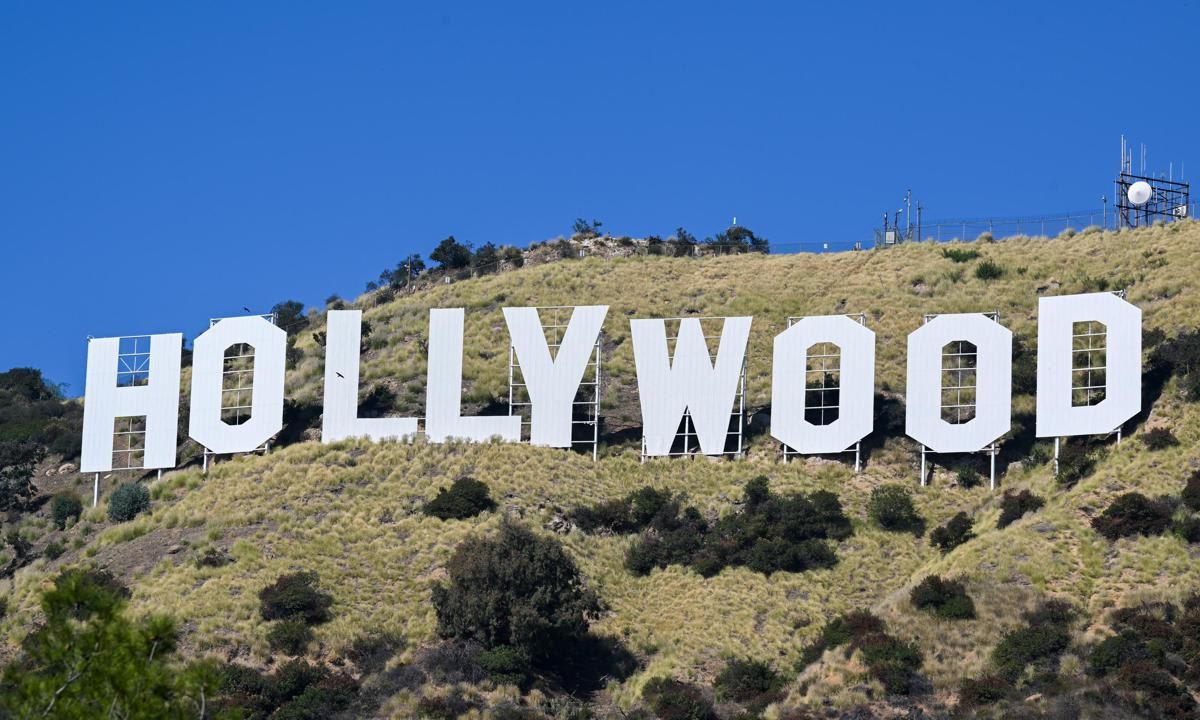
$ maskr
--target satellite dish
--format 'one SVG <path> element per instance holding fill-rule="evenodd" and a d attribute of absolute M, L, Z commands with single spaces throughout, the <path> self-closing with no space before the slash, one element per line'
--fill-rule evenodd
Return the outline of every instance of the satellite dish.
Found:
<path fill-rule="evenodd" d="M 1144 181 L 1137 181 L 1128 187 L 1127 196 L 1132 204 L 1138 206 L 1143 205 L 1151 199 L 1153 190 L 1150 184 Z"/>

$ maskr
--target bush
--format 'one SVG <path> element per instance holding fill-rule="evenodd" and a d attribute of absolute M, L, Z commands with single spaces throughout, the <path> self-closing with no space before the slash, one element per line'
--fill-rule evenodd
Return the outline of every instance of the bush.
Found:
<path fill-rule="evenodd" d="M 981 481 L 981 476 L 978 470 L 969 462 L 961 462 L 955 469 L 956 482 L 960 487 L 971 488 L 978 486 Z"/>
<path fill-rule="evenodd" d="M 1012 683 L 1020 677 L 1028 665 L 1033 664 L 1039 673 L 1052 675 L 1056 673 L 1059 655 L 1068 647 L 1070 640 L 1070 625 L 1075 615 L 1074 609 L 1063 601 L 1051 600 L 1026 615 L 1027 625 L 1007 633 L 993 650 L 992 663 L 1002 677 Z"/>
<path fill-rule="evenodd" d="M 1193 516 L 1186 516 L 1175 521 L 1172 527 L 1172 532 L 1178 537 L 1188 543 L 1195 543 L 1200 542 L 1200 518 Z"/>
<path fill-rule="evenodd" d="M 1092 527 L 1107 539 L 1112 540 L 1139 534 L 1149 536 L 1163 534 L 1171 524 L 1172 509 L 1166 502 L 1152 500 L 1139 493 L 1127 493 L 1117 497 L 1103 513 L 1092 520 Z"/>
<path fill-rule="evenodd" d="M 937 547 L 946 553 L 975 537 L 973 530 L 973 520 L 964 512 L 959 512 L 943 525 L 933 530 L 929 537 L 931 545 Z"/>
<path fill-rule="evenodd" d="M 753 713 L 759 713 L 773 702 L 781 698 L 784 679 L 766 663 L 760 661 L 735 659 L 730 661 L 714 680 L 714 687 L 718 699 L 724 701 L 733 701 L 744 705 Z"/>
<path fill-rule="evenodd" d="M 259 592 L 260 604 L 260 614 L 264 620 L 299 619 L 311 625 L 329 620 L 329 609 L 333 602 L 333 597 L 318 588 L 319 576 L 313 572 L 298 572 L 280 576 L 276 581 Z"/>
<path fill-rule="evenodd" d="M 923 530 L 923 520 L 915 511 L 909 490 L 901 485 L 886 484 L 875 487 L 872 491 L 868 505 L 868 513 L 883 529 L 894 531 L 907 531 L 918 532 Z"/>
<path fill-rule="evenodd" d="M 644 687 L 642 693 L 643 698 L 659 720 L 716 720 L 717 716 L 711 703 L 698 687 L 669 678 L 652 678 Z"/>
<path fill-rule="evenodd" d="M 438 620 L 438 632 L 442 637 L 476 641 L 489 648 L 512 646 L 525 650 L 534 664 L 551 662 L 575 641 L 584 637 L 588 631 L 586 616 L 600 610 L 598 598 L 585 587 L 576 564 L 556 540 L 535 535 L 531 531 L 506 520 L 495 538 L 470 538 L 459 544 L 447 565 L 449 585 L 435 585 L 432 597 Z"/>
<path fill-rule="evenodd" d="M 1153 451 L 1161 450 L 1180 445 L 1179 441 L 1169 429 L 1165 428 L 1153 428 L 1142 433 L 1140 437 L 1141 441 L 1148 450 Z"/>
<path fill-rule="evenodd" d="M 911 692 L 916 672 L 921 666 L 923 659 L 919 650 L 915 645 L 881 633 L 865 637 L 860 642 L 863 659 L 871 673 L 883 684 L 888 692 L 894 694 L 907 694 Z"/>
<path fill-rule="evenodd" d="M 975 277 L 985 282 L 1000 278 L 1004 275 L 1004 268 L 990 260 L 985 259 L 976 266 L 975 273 Z"/>
<path fill-rule="evenodd" d="M 1196 511 L 1200 511 L 1200 471 L 1195 471 L 1189 478 L 1181 494 L 1181 498 L 1184 505 L 1191 510 Z"/>
<path fill-rule="evenodd" d="M 980 254 L 976 249 L 943 248 L 942 251 L 942 256 L 956 263 L 964 263 L 979 258 Z"/>
<path fill-rule="evenodd" d="M 743 512 L 725 515 L 710 526 L 695 508 L 689 507 L 680 512 L 677 502 L 671 501 L 662 506 L 649 522 L 649 529 L 628 552 L 625 566 L 636 574 L 646 574 L 655 567 L 666 567 L 673 564 L 690 565 L 703 576 L 712 576 L 729 566 L 742 566 L 769 575 L 775 572 L 799 572 L 813 568 L 831 567 L 838 560 L 826 541 L 844 539 L 853 533 L 836 495 L 825 491 L 781 496 L 771 494 L 766 477 L 752 479 L 746 486 Z"/>
<path fill-rule="evenodd" d="M 466 519 L 496 508 L 496 503 L 489 497 L 489 489 L 485 483 L 466 477 L 455 479 L 450 487 L 441 489 L 436 497 L 425 505 L 423 509 L 424 514 L 444 520 L 457 519 Z"/>
<path fill-rule="evenodd" d="M 313 633 L 309 626 L 302 620 L 289 618 L 281 620 L 273 625 L 267 633 L 267 639 L 270 649 L 292 655 L 302 655 L 313 638 Z"/>
<path fill-rule="evenodd" d="M 943 579 L 935 575 L 927 577 L 911 590 L 910 599 L 914 607 L 931 612 L 936 616 L 943 619 L 973 619 L 975 615 L 975 607 L 961 582 Z"/>
<path fill-rule="evenodd" d="M 961 683 L 959 691 L 959 701 L 961 706 L 971 708 L 994 703 L 1004 698 L 1011 689 L 1011 685 L 1001 676 L 989 674 L 976 679 L 966 679 Z"/>
<path fill-rule="evenodd" d="M 110 520 L 114 522 L 123 522 L 131 520 L 141 513 L 149 509 L 150 499 L 149 493 L 143 485 L 136 483 L 125 483 L 118 487 L 109 498 L 107 513 Z"/>
<path fill-rule="evenodd" d="M 530 656 L 523 648 L 507 645 L 501 645 L 494 648 L 481 652 L 477 659 L 480 666 L 498 685 L 513 685 L 523 688 L 529 683 L 531 668 Z"/>
<path fill-rule="evenodd" d="M 1117 671 L 1125 664 L 1149 658 L 1149 652 L 1146 646 L 1134 632 L 1126 630 L 1120 634 L 1108 637 L 1099 643 L 1093 649 L 1089 659 L 1089 669 L 1094 675 L 1104 676 Z"/>
<path fill-rule="evenodd" d="M 60 530 L 64 530 L 67 526 L 72 524 L 80 518 L 83 508 L 81 499 L 75 493 L 65 492 L 55 495 L 51 501 L 51 513 L 55 526 Z"/>
<path fill-rule="evenodd" d="M 593 506 L 579 506 L 568 513 L 570 518 L 583 532 L 592 533 L 604 530 L 619 534 L 639 532 L 649 526 L 662 511 L 678 513 L 678 506 L 669 492 L 648 487 L 644 487 L 631 493 L 622 499 L 609 501 Z"/>
<path fill-rule="evenodd" d="M 1073 442 L 1069 441 L 1063 441 L 1060 446 L 1056 480 L 1059 484 L 1065 487 L 1072 487 L 1079 481 L 1091 474 L 1095 467 L 1096 460 L 1088 444 L 1084 441 Z"/>
<path fill-rule="evenodd" d="M 1036 511 L 1043 506 L 1045 502 L 1041 497 L 1034 495 L 1028 490 L 1023 490 L 1018 493 L 1005 492 L 1001 500 L 1001 513 L 997 522 L 997 529 L 1001 529 L 1022 518 L 1025 514 Z"/>
<path fill-rule="evenodd" d="M 50 560 L 54 560 L 62 556 L 65 552 L 65 548 L 59 541 L 53 541 L 48 543 L 43 552 L 44 557 Z"/>

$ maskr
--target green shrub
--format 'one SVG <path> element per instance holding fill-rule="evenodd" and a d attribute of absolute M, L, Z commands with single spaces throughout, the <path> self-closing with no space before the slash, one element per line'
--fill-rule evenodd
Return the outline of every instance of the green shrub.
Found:
<path fill-rule="evenodd" d="M 1063 441 L 1060 445 L 1056 481 L 1064 487 L 1072 487 L 1078 482 L 1092 473 L 1096 464 L 1096 459 L 1091 449 L 1090 444 L 1085 441 Z"/>
<path fill-rule="evenodd" d="M 1192 515 L 1177 519 L 1172 526 L 1172 532 L 1178 537 L 1188 543 L 1196 543 L 1200 542 L 1200 519 Z"/>
<path fill-rule="evenodd" d="M 65 552 L 65 548 L 59 541 L 52 541 L 44 548 L 43 555 L 50 560 L 54 560 L 62 556 Z"/>
<path fill-rule="evenodd" d="M 1183 504 L 1192 511 L 1200 511 L 1200 471 L 1195 471 L 1189 478 L 1182 492 L 1181 497 Z"/>
<path fill-rule="evenodd" d="M 642 691 L 643 698 L 659 720 L 716 720 L 717 716 L 712 704 L 698 687 L 669 678 L 659 677 L 648 681 Z"/>
<path fill-rule="evenodd" d="M 536 535 L 527 529 L 505 520 L 496 538 L 469 538 L 458 546 L 447 564 L 450 584 L 434 586 L 432 598 L 438 621 L 438 632 L 442 637 L 476 641 L 489 648 L 513 646 L 524 650 L 535 664 L 551 662 L 588 632 L 586 617 L 600 609 L 598 598 L 586 587 L 575 563 L 557 540 Z"/>
<path fill-rule="evenodd" d="M 61 531 L 80 519 L 83 507 L 81 499 L 75 493 L 63 492 L 55 495 L 51 501 L 51 513 L 55 526 Z"/>
<path fill-rule="evenodd" d="M 964 512 L 959 512 L 944 524 L 933 530 L 930 535 L 930 545 L 937 547 L 946 553 L 975 537 L 973 530 L 973 520 Z"/>
<path fill-rule="evenodd" d="M 978 486 L 981 481 L 981 475 L 974 465 L 968 462 L 961 462 L 955 469 L 956 482 L 960 487 L 971 488 Z"/>
<path fill-rule="evenodd" d="M 118 487 L 109 498 L 107 513 L 110 520 L 114 522 L 123 522 L 131 520 L 141 513 L 149 509 L 150 503 L 149 491 L 143 485 L 136 483 L 125 483 Z"/>
<path fill-rule="evenodd" d="M 985 282 L 998 279 L 1004 275 L 1004 268 L 990 260 L 985 259 L 976 266 L 975 273 L 975 277 Z"/>
<path fill-rule="evenodd" d="M 1091 521 L 1094 529 L 1109 540 L 1136 535 L 1152 536 L 1162 534 L 1171 525 L 1172 509 L 1166 502 L 1149 499 L 1138 492 L 1121 494 L 1098 516 Z"/>
<path fill-rule="evenodd" d="M 318 588 L 319 578 L 315 572 L 297 572 L 280 576 L 276 581 L 259 592 L 261 617 L 265 620 L 299 619 L 309 624 L 321 623 L 329 620 L 329 610 L 333 602 L 333 597 Z"/>
<path fill-rule="evenodd" d="M 832 567 L 838 559 L 826 541 L 842 539 L 852 534 L 851 522 L 844 514 L 837 496 L 827 491 L 783 496 L 771 494 L 766 478 L 759 477 L 746 485 L 743 512 L 726 515 L 710 525 L 693 506 L 680 511 L 678 503 L 673 501 L 661 506 L 649 524 L 649 528 L 629 550 L 626 559 L 626 567 L 635 574 L 646 574 L 656 567 L 664 568 L 673 564 L 690 565 L 703 576 L 712 576 L 729 566 L 742 566 L 769 575 L 775 572 L 799 572 L 813 568 Z"/>
<path fill-rule="evenodd" d="M 916 512 L 913 505 L 910 491 L 905 487 L 897 484 L 886 484 L 875 487 L 872 491 L 868 505 L 868 513 L 883 529 L 894 531 L 902 531 L 918 533 L 923 530 L 923 520 Z"/>
<path fill-rule="evenodd" d="M 994 703 L 1004 698 L 1011 690 L 1011 685 L 1002 677 L 992 674 L 988 674 L 976 679 L 966 679 L 962 681 L 959 690 L 959 697 L 960 707 L 971 708 Z"/>
<path fill-rule="evenodd" d="M 1094 647 L 1089 658 L 1089 669 L 1094 675 L 1104 676 L 1117 671 L 1125 664 L 1149 658 L 1150 654 L 1145 644 L 1134 632 L 1127 630 L 1119 634 L 1108 637 Z"/>
<path fill-rule="evenodd" d="M 719 700 L 740 703 L 753 713 L 759 713 L 769 705 L 781 698 L 784 679 L 766 663 L 761 661 L 736 659 L 730 661 L 714 680 L 714 689 Z"/>
<path fill-rule="evenodd" d="M 272 650 L 295 656 L 304 654 L 308 645 L 313 638 L 313 632 L 303 620 L 290 618 L 277 621 L 269 630 L 267 634 L 267 641 Z"/>
<path fill-rule="evenodd" d="M 1040 497 L 1033 494 L 1028 490 L 1023 490 L 1018 493 L 1005 492 L 1001 500 L 1001 513 L 997 522 L 997 529 L 1001 529 L 1022 518 L 1025 514 L 1036 511 L 1044 505 L 1045 501 Z"/>
<path fill-rule="evenodd" d="M 944 579 L 935 575 L 927 577 L 910 591 L 910 599 L 914 607 L 930 612 L 939 618 L 948 619 L 973 619 L 975 615 L 975 605 L 961 582 Z"/>
<path fill-rule="evenodd" d="M 486 484 L 471 478 L 463 477 L 455 480 L 450 487 L 441 489 L 436 497 L 425 505 L 423 509 L 424 514 L 444 520 L 457 519 L 466 519 L 496 508 L 496 503 L 489 497 L 489 490 Z"/>
<path fill-rule="evenodd" d="M 972 249 L 948 248 L 942 248 L 942 256 L 956 263 L 965 263 L 980 257 L 979 251 Z"/>
<path fill-rule="evenodd" d="M 1140 438 L 1145 447 L 1151 451 L 1161 450 L 1180 445 L 1176 437 L 1169 429 L 1160 427 L 1147 430 L 1141 434 Z"/>
<path fill-rule="evenodd" d="M 477 660 L 480 666 L 497 684 L 506 685 L 513 685 L 524 688 L 530 680 L 531 666 L 531 660 L 527 651 L 523 648 L 509 645 L 502 645 L 485 650 L 479 654 Z"/>
<path fill-rule="evenodd" d="M 604 531 L 620 534 L 640 532 L 650 525 L 661 512 L 678 513 L 678 505 L 669 492 L 648 487 L 644 487 L 631 493 L 624 498 L 606 502 L 593 506 L 581 506 L 570 511 L 569 516 L 573 523 L 583 531 L 589 533 Z"/>
<path fill-rule="evenodd" d="M 1026 626 L 1008 632 L 993 650 L 991 660 L 999 675 L 1012 683 L 1021 676 L 1027 666 L 1033 664 L 1039 674 L 1056 674 L 1058 658 L 1070 643 L 1070 625 L 1076 614 L 1071 606 L 1061 600 L 1050 600 L 1026 615 Z"/>
<path fill-rule="evenodd" d="M 903 641 L 885 634 L 875 634 L 863 638 L 860 643 L 863 659 L 871 673 L 883 684 L 889 693 L 906 695 L 912 691 L 916 672 L 921 667 L 923 659 L 919 649 L 912 643 Z"/>

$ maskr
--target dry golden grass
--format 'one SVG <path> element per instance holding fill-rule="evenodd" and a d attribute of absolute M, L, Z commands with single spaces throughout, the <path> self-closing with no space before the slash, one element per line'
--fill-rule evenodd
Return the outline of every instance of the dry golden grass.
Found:
<path fill-rule="evenodd" d="M 131 578 L 135 611 L 166 611 L 184 620 L 191 651 L 245 647 L 266 657 L 265 626 L 257 617 L 257 591 L 288 570 L 314 569 L 335 597 L 334 619 L 316 630 L 323 648 L 336 649 L 362 633 L 387 630 L 403 633 L 414 645 L 433 639 L 436 624 L 428 593 L 457 542 L 472 533 L 492 531 L 506 513 L 539 528 L 564 508 L 621 496 L 645 484 L 683 493 L 704 512 L 727 513 L 747 480 L 764 473 L 775 491 L 837 491 L 856 526 L 833 569 L 769 577 L 734 568 L 708 580 L 678 567 L 634 578 L 621 565 L 632 537 L 589 537 L 576 531 L 561 537 L 610 608 L 595 630 L 622 638 L 648 661 L 645 670 L 612 691 L 616 701 L 628 704 L 653 675 L 709 680 L 730 656 L 760 658 L 789 673 L 826 620 L 849 608 L 871 608 L 886 618 L 893 633 L 918 643 L 926 656 L 925 671 L 941 689 L 984 668 L 990 649 L 1026 608 L 1047 595 L 1066 597 L 1097 620 L 1106 609 L 1149 597 L 1177 598 L 1200 584 L 1200 566 L 1189 546 L 1172 536 L 1106 542 L 1088 524 L 1114 495 L 1135 489 L 1150 495 L 1180 492 L 1187 469 L 1198 464 L 1200 407 L 1180 402 L 1172 384 L 1154 409 L 1154 421 L 1173 426 L 1181 445 L 1150 454 L 1133 435 L 1106 456 L 1093 475 L 1068 492 L 1055 486 L 1049 466 L 1030 466 L 1003 477 L 1004 488 L 1028 488 L 1048 499 L 1043 510 L 997 531 L 998 493 L 950 486 L 942 474 L 927 488 L 915 488 L 917 455 L 905 439 L 891 438 L 857 477 L 845 464 L 817 460 L 780 463 L 770 438 L 756 438 L 745 461 L 661 460 L 641 464 L 630 446 L 614 447 L 598 462 L 571 452 L 509 445 L 301 444 L 268 455 L 221 462 L 206 478 L 194 470 L 171 474 L 156 486 L 153 515 L 91 535 L 87 552 L 105 562 L 168 537 L 185 539 L 190 551 L 165 555 Z M 508 392 L 502 306 L 609 303 L 606 412 L 636 425 L 636 396 L 627 317 L 754 314 L 749 364 L 751 405 L 769 399 L 770 343 L 790 315 L 865 311 L 878 337 L 878 381 L 882 388 L 903 391 L 905 339 L 926 312 L 999 310 L 1004 323 L 1029 342 L 1035 338 L 1037 294 L 1095 290 L 1095 278 L 1132 280 L 1128 297 L 1145 310 L 1145 326 L 1174 332 L 1194 325 L 1200 303 L 1193 280 L 1200 263 L 1200 224 L 1181 223 L 1132 233 L 1091 232 L 1060 240 L 1022 238 L 972 246 L 1007 270 L 1003 278 L 984 284 L 971 274 L 975 263 L 955 264 L 930 245 L 827 255 L 561 262 L 434 288 L 366 312 L 376 331 L 363 365 L 363 382 L 394 377 L 419 414 L 423 396 L 424 359 L 417 348 L 431 307 L 467 307 L 465 396 L 479 403 Z M 908 482 L 931 529 L 963 509 L 975 517 L 977 539 L 944 556 L 921 538 L 878 530 L 865 518 L 868 493 L 881 482 Z M 792 699 L 826 699 L 843 706 L 878 692 L 856 659 L 835 650 L 792 685 Z M 907 590 L 931 572 L 965 579 L 980 616 L 973 621 L 941 622 L 910 607 Z M 487 482 L 501 510 L 469 521 L 441 521 L 418 514 L 420 505 L 461 474 Z M 47 566 L 40 560 L 15 578 L 5 636 L 11 648 L 35 618 L 36 590 L 47 582 Z M 319 400 L 321 363 L 310 337 L 299 338 L 307 357 L 288 378 L 294 395 Z M 227 548 L 236 561 L 221 568 L 197 568 L 190 553 L 211 545 Z M 99 511 L 86 514 L 93 525 L 104 525 Z"/>

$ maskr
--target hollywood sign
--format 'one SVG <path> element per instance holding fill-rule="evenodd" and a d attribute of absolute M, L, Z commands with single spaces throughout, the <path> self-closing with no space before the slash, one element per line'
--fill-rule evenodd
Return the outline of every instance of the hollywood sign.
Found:
<path fill-rule="evenodd" d="M 1112 433 L 1139 410 L 1141 399 L 1141 310 L 1111 292 L 1039 299 L 1036 436 L 1059 437 Z M 982 313 L 932 315 L 907 338 L 906 433 L 930 451 L 940 453 L 974 452 L 987 448 L 1010 429 L 1012 332 Z M 774 338 L 770 434 L 794 452 L 819 455 L 847 451 L 873 430 L 875 380 L 875 333 L 845 315 L 804 317 Z M 665 319 L 630 320 L 644 435 L 644 455 L 668 456 L 685 412 L 690 418 L 701 454 L 723 454 L 744 365 L 752 317 L 724 317 L 715 359 L 698 319 L 682 319 L 674 338 L 669 338 Z M 286 333 L 262 316 L 218 320 L 194 342 L 188 435 L 212 454 L 252 453 L 283 429 Z M 143 383 L 119 383 L 121 338 L 94 339 L 89 342 L 81 471 L 98 473 L 113 470 L 114 423 L 118 418 L 145 417 L 142 469 L 175 468 L 180 387 L 182 334 L 150 335 Z M 571 447 L 573 405 L 607 315 L 607 306 L 575 306 L 556 352 L 550 351 L 537 308 L 503 308 L 511 344 L 530 399 L 529 443 L 540 446 Z M 461 410 L 464 310 L 432 309 L 429 318 L 426 405 L 423 432 L 428 441 L 522 441 L 521 416 L 463 416 Z M 378 440 L 412 437 L 422 431 L 419 417 L 363 418 L 358 416 L 361 311 L 328 312 L 324 377 L 323 443 L 359 438 Z M 837 419 L 824 425 L 806 421 L 806 373 L 811 349 L 822 344 L 839 348 Z M 974 346 L 974 413 L 965 423 L 943 419 L 944 347 L 965 342 Z M 233 425 L 222 418 L 223 369 L 227 349 L 244 344 L 253 347 L 252 397 L 248 421 Z M 1103 384 L 1103 399 L 1093 404 L 1076 402 L 1076 329 L 1082 322 L 1103 328 Z"/>

